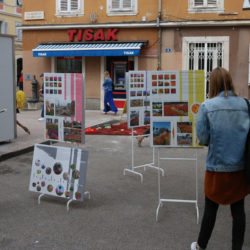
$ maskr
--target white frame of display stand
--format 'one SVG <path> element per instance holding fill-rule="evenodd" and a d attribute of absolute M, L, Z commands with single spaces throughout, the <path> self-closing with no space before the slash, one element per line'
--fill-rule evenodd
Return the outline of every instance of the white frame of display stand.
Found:
<path fill-rule="evenodd" d="M 62 146 L 66 147 L 64 146 L 68 144 L 72 145 L 72 148 L 77 149 L 81 149 L 83 148 L 79 147 L 79 144 L 75 143 L 70 143 L 59 141 L 52 140 L 48 139 L 49 143 L 49 145 L 52 145 L 54 141 L 54 143 L 61 143 L 65 144 Z M 83 98 L 82 113 L 83 119 L 85 119 L 85 108 L 86 104 L 85 91 L 85 74 L 82 75 L 84 75 L 83 80 L 84 81 L 83 88 Z M 77 200 L 72 199 L 64 198 L 67 199 L 67 203 L 66 206 L 68 212 L 69 210 L 69 206 L 72 201 L 79 201 Z M 43 194 L 39 193 L 41 194 L 38 197 L 38 202 L 39 206 L 41 202 L 41 198 L 47 194 L 41 193 Z M 88 196 L 88 200 L 89 198 L 90 200 L 91 196 L 89 191 L 85 191 L 84 194 Z M 82 130 L 85 131 L 85 122 L 83 122 L 82 126 Z M 83 135 L 83 140 L 85 144 L 85 132 Z M 45 106 L 45 102 L 43 105 Z M 43 108 L 46 109 L 46 107 Z M 46 120 L 46 115 L 45 118 Z M 82 145 L 84 145 L 83 143 Z"/>
<path fill-rule="evenodd" d="M 162 176 L 164 176 L 164 170 L 159 168 L 155 166 L 155 150 L 153 146 L 153 162 L 151 163 L 144 164 L 142 165 L 134 166 L 134 138 L 142 137 L 146 137 L 151 135 L 150 134 L 146 134 L 134 136 L 134 131 L 132 126 L 131 144 L 131 169 L 127 168 L 126 167 L 123 171 L 123 175 L 126 175 L 126 172 L 129 172 L 140 176 L 141 178 L 141 183 L 143 183 L 143 175 L 140 173 L 134 170 L 135 169 L 140 168 L 144 168 L 144 172 L 146 169 L 146 167 L 152 168 L 162 172 Z"/>
<path fill-rule="evenodd" d="M 38 204 L 39 206 L 41 202 L 41 198 L 47 194 L 40 194 L 38 197 Z M 69 199 L 67 202 L 67 207 L 66 205 L 67 209 L 68 213 L 69 211 L 69 205 L 72 201 L 76 201 L 72 199 Z M 90 193 L 89 191 L 85 191 L 84 194 L 85 195 L 89 196 L 88 197 L 89 200 L 91 198 Z"/>
<path fill-rule="evenodd" d="M 195 161 L 195 175 L 196 182 L 195 186 L 196 192 L 195 190 L 196 195 L 196 199 L 194 200 L 173 199 L 165 199 L 161 198 L 160 178 L 160 171 L 158 170 L 158 206 L 156 210 L 156 220 L 158 223 L 158 216 L 160 207 L 162 207 L 164 202 L 170 202 L 189 203 L 194 203 L 196 207 L 197 221 L 197 225 L 199 221 L 199 217 L 198 198 L 198 175 L 197 158 L 198 160 L 197 153 L 197 148 L 195 148 L 195 157 L 193 158 L 160 158 L 160 148 L 158 148 L 158 166 L 160 170 L 160 160 L 169 160 L 188 161 Z"/>

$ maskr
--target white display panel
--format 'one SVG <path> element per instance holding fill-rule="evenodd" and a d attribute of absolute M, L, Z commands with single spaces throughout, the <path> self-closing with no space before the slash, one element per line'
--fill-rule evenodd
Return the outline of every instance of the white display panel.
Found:
<path fill-rule="evenodd" d="M 83 74 L 45 73 L 44 76 L 44 114 L 46 119 L 45 128 L 45 138 L 49 140 L 77 143 L 84 143 L 85 118 L 84 115 L 84 86 L 85 86 Z"/>
<path fill-rule="evenodd" d="M 151 110 L 151 146 L 156 147 L 198 147 L 196 132 L 196 120 L 200 104 L 205 100 L 204 71 L 154 71 L 148 72 L 148 81 L 151 86 L 151 102 L 150 106 Z"/>
<path fill-rule="evenodd" d="M 127 111 L 128 127 L 131 128 L 136 127 L 140 127 L 150 125 L 150 89 L 148 85 L 147 78 L 147 72 L 145 71 L 131 71 L 126 74 L 127 80 Z"/>
<path fill-rule="evenodd" d="M 61 147 L 38 144 L 36 144 L 34 150 L 31 174 L 30 179 L 29 190 L 43 194 L 75 200 L 83 201 L 84 197 L 85 184 L 86 180 L 86 174 L 88 159 L 88 152 L 85 150 L 67 147 Z"/>

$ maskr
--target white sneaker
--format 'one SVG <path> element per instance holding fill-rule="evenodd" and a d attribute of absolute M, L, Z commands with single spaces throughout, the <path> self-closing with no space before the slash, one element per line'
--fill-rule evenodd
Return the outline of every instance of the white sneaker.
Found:
<path fill-rule="evenodd" d="M 191 250 L 197 250 L 198 249 L 197 246 L 197 242 L 193 242 L 191 245 Z"/>
<path fill-rule="evenodd" d="M 42 121 L 46 118 L 42 117 L 37 120 Z"/>

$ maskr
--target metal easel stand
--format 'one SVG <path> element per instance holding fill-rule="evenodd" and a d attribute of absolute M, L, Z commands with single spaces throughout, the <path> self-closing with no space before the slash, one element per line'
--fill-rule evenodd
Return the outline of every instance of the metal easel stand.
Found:
<path fill-rule="evenodd" d="M 199 221 L 199 217 L 198 200 L 198 177 L 197 158 L 197 148 L 196 150 L 195 157 L 193 158 L 160 158 L 160 150 L 158 147 L 158 160 L 159 170 L 160 168 L 160 160 L 170 160 L 189 161 L 195 161 L 195 165 L 196 169 L 195 174 L 196 172 L 196 199 L 194 200 L 189 200 L 171 199 L 163 199 L 161 198 L 160 181 L 160 171 L 158 171 L 158 206 L 156 210 L 156 220 L 158 223 L 158 216 L 160 207 L 162 207 L 164 202 L 170 202 L 189 203 L 194 203 L 196 208 L 197 220 L 197 225 Z"/>
<path fill-rule="evenodd" d="M 71 199 L 67 201 L 67 210 L 69 213 L 69 206 L 72 201 L 73 201 L 75 200 Z M 44 195 L 45 197 L 45 194 L 40 194 L 38 198 L 38 202 L 39 206 L 41 202 L 41 199 Z M 87 195 L 87 198 L 90 199 L 91 197 L 90 193 L 91 192 L 87 191 L 83 193 L 85 194 L 83 195 Z"/>
<path fill-rule="evenodd" d="M 67 201 L 67 212 L 69 212 L 69 206 L 72 201 L 73 201 L 75 200 L 71 199 Z M 84 194 L 85 195 L 89 196 L 88 197 L 89 200 L 91 198 L 90 193 L 89 191 L 85 191 Z"/>
<path fill-rule="evenodd" d="M 145 137 L 149 135 L 144 135 L 134 136 L 134 131 L 132 127 L 131 145 L 131 149 L 132 155 L 131 153 L 132 161 L 132 165 L 131 169 L 127 168 L 126 167 L 123 171 L 123 174 L 126 175 L 126 172 L 129 172 L 140 176 L 141 178 L 141 183 L 143 183 L 143 175 L 135 170 L 136 169 L 140 168 L 144 168 L 144 172 L 146 170 L 146 166 L 147 167 L 151 168 L 156 169 L 160 172 L 161 171 L 163 177 L 164 175 L 164 170 L 161 168 L 155 166 L 155 150 L 153 146 L 153 162 L 151 163 L 144 164 L 142 165 L 134 166 L 134 138 L 141 137 Z"/>

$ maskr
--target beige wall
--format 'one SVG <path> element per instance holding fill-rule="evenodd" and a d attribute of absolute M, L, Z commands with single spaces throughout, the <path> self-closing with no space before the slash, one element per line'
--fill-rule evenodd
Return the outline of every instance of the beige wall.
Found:
<path fill-rule="evenodd" d="M 100 84 L 101 78 L 100 80 L 101 70 L 100 57 L 87 57 L 85 62 L 86 78 L 86 97 L 89 98 L 100 98 Z"/>

